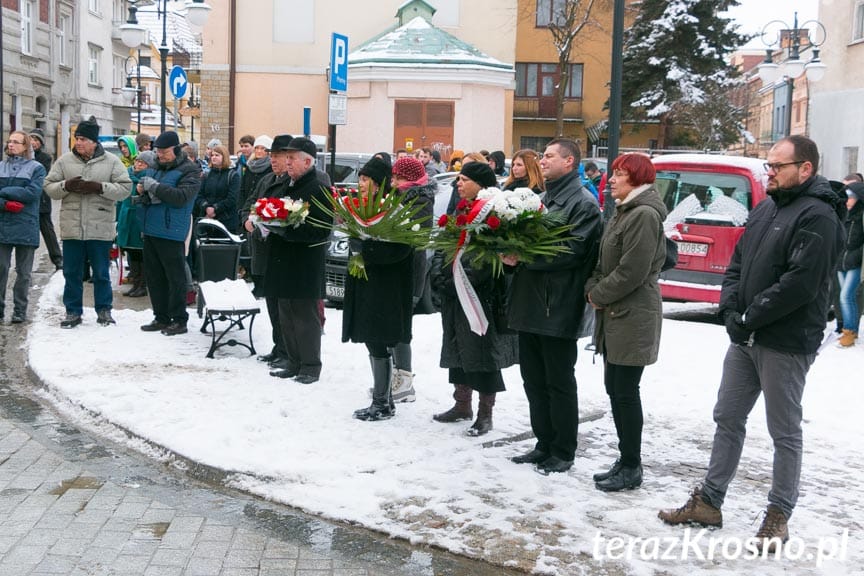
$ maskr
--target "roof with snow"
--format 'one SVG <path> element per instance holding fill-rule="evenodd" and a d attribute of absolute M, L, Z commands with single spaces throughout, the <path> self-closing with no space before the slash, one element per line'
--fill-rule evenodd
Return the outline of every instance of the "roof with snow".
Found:
<path fill-rule="evenodd" d="M 405 25 L 389 29 L 363 44 L 349 54 L 349 66 L 368 65 L 374 64 L 420 66 L 461 65 L 503 71 L 513 71 L 513 66 L 485 54 L 476 48 L 450 34 L 431 25 L 427 20 L 418 16 Z"/>
<path fill-rule="evenodd" d="M 203 52 L 200 40 L 200 35 L 193 31 L 188 22 L 185 15 L 185 5 L 168 2 L 166 26 L 166 39 L 172 52 L 199 53 Z M 158 13 L 155 6 L 151 8 L 140 8 L 137 12 L 137 17 L 139 24 L 147 28 L 151 43 L 158 46 L 162 40 L 162 15 Z"/>

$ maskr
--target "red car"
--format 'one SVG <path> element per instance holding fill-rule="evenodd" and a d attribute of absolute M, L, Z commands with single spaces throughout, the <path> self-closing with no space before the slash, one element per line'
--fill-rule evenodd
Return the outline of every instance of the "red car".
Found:
<path fill-rule="evenodd" d="M 667 235 L 677 242 L 679 257 L 677 265 L 660 276 L 661 292 L 664 300 L 719 303 L 722 280 L 751 209 L 766 198 L 767 172 L 762 159 L 694 154 L 675 154 L 654 157 L 653 162 L 657 171 L 656 186 L 670 213 L 663 225 Z"/>

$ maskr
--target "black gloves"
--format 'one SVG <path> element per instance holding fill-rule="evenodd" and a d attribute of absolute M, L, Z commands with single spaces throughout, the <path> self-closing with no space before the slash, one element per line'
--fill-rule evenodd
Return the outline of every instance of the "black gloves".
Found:
<path fill-rule="evenodd" d="M 79 176 L 65 180 L 63 187 L 68 192 L 83 194 L 101 194 L 102 190 L 102 186 L 101 182 L 84 180 Z"/>
<path fill-rule="evenodd" d="M 731 310 L 727 310 L 724 315 L 724 321 L 727 333 L 732 343 L 743 345 L 748 345 L 753 332 L 745 327 L 740 313 Z"/>

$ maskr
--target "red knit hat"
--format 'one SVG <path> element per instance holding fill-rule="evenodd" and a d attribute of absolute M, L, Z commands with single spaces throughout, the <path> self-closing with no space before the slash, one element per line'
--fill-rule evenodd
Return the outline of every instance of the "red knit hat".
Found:
<path fill-rule="evenodd" d="M 408 181 L 414 182 L 422 179 L 426 174 L 424 166 L 421 161 L 413 157 L 404 157 L 397 160 L 393 166 L 392 170 L 393 176 L 398 176 Z"/>

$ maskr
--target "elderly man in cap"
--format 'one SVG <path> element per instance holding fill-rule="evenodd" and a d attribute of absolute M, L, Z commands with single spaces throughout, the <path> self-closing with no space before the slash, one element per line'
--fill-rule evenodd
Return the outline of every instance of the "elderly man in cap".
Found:
<path fill-rule="evenodd" d="M 131 193 L 131 180 L 126 169 L 118 157 L 105 151 L 99 141 L 100 127 L 93 116 L 76 127 L 74 149 L 60 157 L 53 165 L 45 181 L 45 190 L 51 198 L 61 200 L 59 225 L 63 247 L 63 271 L 65 282 L 63 298 L 67 316 L 61 321 L 61 328 L 73 328 L 81 324 L 83 309 L 83 280 L 85 261 L 89 261 L 93 273 L 94 301 L 98 324 L 107 326 L 115 323 L 111 315 L 113 296 L 109 272 L 111 247 L 116 234 L 116 203 Z"/>
<path fill-rule="evenodd" d="M 275 138 L 270 151 L 275 174 L 283 169 L 286 176 L 276 177 L 278 196 L 310 202 L 310 212 L 305 223 L 297 227 L 273 228 L 268 235 L 267 263 L 264 278 L 264 292 L 269 302 L 276 301 L 278 316 L 274 325 L 279 324 L 277 348 L 284 347 L 284 357 L 271 375 L 282 378 L 293 378 L 300 384 L 311 384 L 319 379 L 321 369 L 320 348 L 322 321 L 319 311 L 319 302 L 323 296 L 327 229 L 311 225 L 308 221 L 330 222 L 331 218 L 317 206 L 313 199 L 326 206 L 330 203 L 328 190 L 321 185 L 315 168 L 316 146 L 311 140 L 301 137 L 291 139 L 287 134 Z M 262 180 L 258 188 L 259 196 L 270 179 Z M 266 196 L 275 196 L 273 188 L 268 186 Z"/>
<path fill-rule="evenodd" d="M 52 199 L 42 190 L 39 211 L 39 219 L 40 231 L 51 261 L 57 270 L 62 270 L 62 252 L 57 237 L 54 225 L 52 221 Z M 44 150 L 45 143 L 43 130 L 37 128 L 31 131 L 30 140 L 33 151 L 33 159 L 40 163 L 45 169 L 46 175 L 50 171 L 53 160 L 52 156 Z"/>
<path fill-rule="evenodd" d="M 182 151 L 177 133 L 173 131 L 165 131 L 153 142 L 157 158 L 156 175 L 141 177 L 136 190 L 143 197 L 139 210 L 143 210 L 144 267 L 154 318 L 150 323 L 141 326 L 141 330 L 147 332 L 159 332 L 168 336 L 186 333 L 188 317 L 185 298 L 187 284 L 185 262 L 185 240 L 190 231 L 193 206 L 200 186 L 199 169 Z"/>

